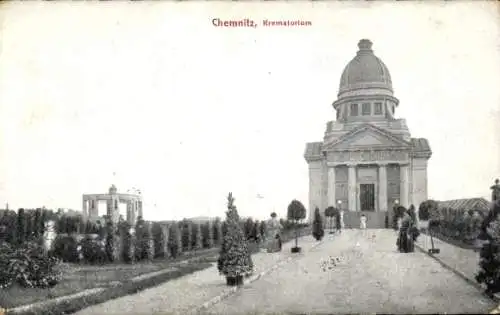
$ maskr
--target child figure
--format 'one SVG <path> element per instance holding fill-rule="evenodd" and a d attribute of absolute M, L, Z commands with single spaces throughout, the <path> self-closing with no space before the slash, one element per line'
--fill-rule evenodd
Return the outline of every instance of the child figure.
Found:
<path fill-rule="evenodd" d="M 360 227 L 363 232 L 362 232 L 364 237 L 365 235 L 366 237 L 366 222 L 367 218 L 366 218 L 365 214 L 362 214 L 360 218 Z"/>
<path fill-rule="evenodd" d="M 364 230 L 366 230 L 367 226 L 366 228 L 366 223 L 367 219 L 365 215 L 366 214 L 362 214 L 360 220 L 360 228 Z"/>

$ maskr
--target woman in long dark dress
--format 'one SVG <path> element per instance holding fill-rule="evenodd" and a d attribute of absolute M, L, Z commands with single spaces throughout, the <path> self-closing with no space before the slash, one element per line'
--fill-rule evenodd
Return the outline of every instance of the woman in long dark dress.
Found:
<path fill-rule="evenodd" d="M 414 244 L 419 234 L 418 229 L 415 225 L 414 218 L 413 220 L 412 215 L 409 211 L 404 214 L 401 225 L 397 242 L 398 250 L 403 253 L 408 253 L 414 251 Z"/>

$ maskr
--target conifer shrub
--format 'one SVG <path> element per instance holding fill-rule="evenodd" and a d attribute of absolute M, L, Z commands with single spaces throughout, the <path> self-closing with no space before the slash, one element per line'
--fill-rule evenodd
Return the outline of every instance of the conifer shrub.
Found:
<path fill-rule="evenodd" d="M 164 257 L 164 253 L 165 251 L 163 247 L 164 242 L 163 239 L 162 225 L 157 222 L 153 222 L 152 225 L 152 235 L 154 242 L 155 257 Z"/>
<path fill-rule="evenodd" d="M 203 248 L 203 242 L 201 224 L 199 223 L 193 223 L 193 247 L 198 250 Z"/>
<path fill-rule="evenodd" d="M 260 238 L 263 240 L 265 240 L 266 236 L 267 230 L 266 222 L 265 221 L 261 221 L 259 228 L 260 232 Z"/>
<path fill-rule="evenodd" d="M 214 244 L 220 245 L 221 241 L 222 243 L 221 232 L 221 226 L 222 224 L 220 218 L 217 217 L 213 223 L 212 225 Z"/>
<path fill-rule="evenodd" d="M 495 204 L 487 217 L 489 222 L 482 227 L 486 230 L 489 242 L 484 244 L 480 251 L 479 271 L 476 276 L 476 280 L 480 283 L 485 285 L 487 294 L 492 295 L 495 293 L 500 292 L 500 218 L 497 216 L 500 211 L 500 205 Z"/>
<path fill-rule="evenodd" d="M 201 226 L 202 244 L 204 249 L 205 248 L 209 248 L 213 246 L 213 236 L 211 232 L 211 226 L 210 222 L 204 222 Z"/>
<path fill-rule="evenodd" d="M 182 232 L 180 228 L 178 223 L 175 223 L 170 226 L 169 237 L 169 246 L 171 255 L 175 258 L 181 255 L 182 251 L 183 244 L 182 243 Z"/>
<path fill-rule="evenodd" d="M 227 230 L 224 235 L 217 266 L 219 273 L 224 275 L 228 278 L 236 278 L 250 275 L 253 271 L 253 263 L 250 252 L 248 248 L 248 244 L 243 231 L 240 225 L 240 219 L 231 193 L 229 193 L 225 224 Z"/>
<path fill-rule="evenodd" d="M 256 236 L 252 235 L 254 224 L 253 219 L 251 218 L 247 218 L 244 225 L 244 233 L 247 240 L 254 240 Z"/>
<path fill-rule="evenodd" d="M 146 260 L 152 260 L 154 257 L 154 244 L 152 236 L 150 224 L 141 219 L 142 220 L 138 220 L 136 227 L 136 240 L 135 257 L 137 261 Z"/>
<path fill-rule="evenodd" d="M 319 241 L 320 240 L 324 237 L 324 234 L 323 221 L 318 207 L 315 208 L 313 223 L 312 232 L 314 238 Z"/>
<path fill-rule="evenodd" d="M 260 222 L 257 220 L 256 220 L 253 225 L 252 230 L 252 236 L 253 236 L 255 241 L 258 243 L 261 241 L 260 226 Z"/>
<path fill-rule="evenodd" d="M 16 244 L 17 242 L 16 238 L 17 226 L 17 213 L 14 211 L 6 211 L 0 219 L 0 243 L 4 241 L 10 244 Z"/>
<path fill-rule="evenodd" d="M 18 210 L 17 219 L 17 231 L 16 236 L 17 234 L 17 240 L 19 244 L 23 244 L 26 240 L 26 220 L 25 211 L 22 207 Z"/>

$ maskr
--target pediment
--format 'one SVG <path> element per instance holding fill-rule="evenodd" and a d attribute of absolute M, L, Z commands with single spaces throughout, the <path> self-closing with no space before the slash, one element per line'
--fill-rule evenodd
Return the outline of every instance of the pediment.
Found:
<path fill-rule="evenodd" d="M 385 131 L 375 127 L 369 126 L 363 126 L 341 137 L 327 146 L 326 150 L 337 150 L 360 149 L 369 149 L 382 148 L 409 147 L 411 144 Z"/>

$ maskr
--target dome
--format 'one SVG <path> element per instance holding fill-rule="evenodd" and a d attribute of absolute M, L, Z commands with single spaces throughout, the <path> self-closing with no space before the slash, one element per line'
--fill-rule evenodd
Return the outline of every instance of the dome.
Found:
<path fill-rule="evenodd" d="M 348 63 L 343 72 L 341 77 L 339 91 L 339 95 L 345 92 L 361 89 L 369 89 L 371 88 L 389 90 L 392 95 L 392 83 L 389 71 L 385 64 L 373 53 L 371 40 L 366 39 L 361 39 L 358 44 L 359 49 L 355 57 Z"/>

